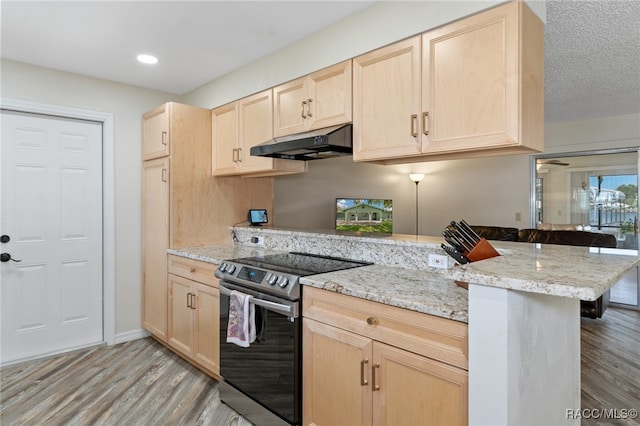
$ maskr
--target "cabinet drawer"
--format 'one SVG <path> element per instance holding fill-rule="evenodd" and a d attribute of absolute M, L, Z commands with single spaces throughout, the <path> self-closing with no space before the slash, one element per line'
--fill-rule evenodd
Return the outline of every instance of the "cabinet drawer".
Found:
<path fill-rule="evenodd" d="M 210 263 L 173 255 L 168 255 L 168 273 L 176 275 L 211 286 L 218 287 L 218 280 L 214 275 L 217 265 Z"/>
<path fill-rule="evenodd" d="M 303 316 L 385 343 L 465 369 L 468 369 L 468 328 L 466 324 L 413 311 L 306 286 L 303 291 Z"/>

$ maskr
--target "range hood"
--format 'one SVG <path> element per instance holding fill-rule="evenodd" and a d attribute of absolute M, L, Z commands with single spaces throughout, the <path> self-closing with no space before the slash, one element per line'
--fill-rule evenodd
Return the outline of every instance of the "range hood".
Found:
<path fill-rule="evenodd" d="M 343 124 L 298 134 L 285 136 L 276 138 L 255 146 L 250 149 L 250 154 L 254 156 L 262 156 L 285 159 L 306 161 L 311 160 L 320 159 L 352 154 L 352 124 Z"/>

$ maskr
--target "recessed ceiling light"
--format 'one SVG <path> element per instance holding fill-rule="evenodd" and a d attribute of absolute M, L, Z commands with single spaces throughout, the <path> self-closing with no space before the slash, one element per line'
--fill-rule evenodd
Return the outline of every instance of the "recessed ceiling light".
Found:
<path fill-rule="evenodd" d="M 158 58 L 152 55 L 146 54 L 141 54 L 137 56 L 137 60 L 142 63 L 147 64 L 155 64 L 158 62 Z"/>

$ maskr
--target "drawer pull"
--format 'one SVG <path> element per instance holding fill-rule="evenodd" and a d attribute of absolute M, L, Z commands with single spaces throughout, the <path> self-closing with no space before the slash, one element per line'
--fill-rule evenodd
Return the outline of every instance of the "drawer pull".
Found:
<path fill-rule="evenodd" d="M 378 363 L 376 363 L 372 368 L 372 391 L 376 391 L 380 390 L 380 386 L 376 384 L 376 370 L 380 368 L 380 364 Z"/>
<path fill-rule="evenodd" d="M 193 274 L 196 270 L 196 268 L 192 267 L 190 269 L 191 274 L 192 272 Z"/>
<path fill-rule="evenodd" d="M 368 317 L 367 320 L 366 319 L 368 325 L 377 325 L 378 323 L 378 322 L 377 318 L 373 317 Z"/>
<path fill-rule="evenodd" d="M 368 362 L 368 359 L 365 359 L 361 361 L 360 371 L 361 375 L 361 386 L 367 386 L 368 384 L 368 380 L 364 377 L 365 371 L 365 366 Z"/>

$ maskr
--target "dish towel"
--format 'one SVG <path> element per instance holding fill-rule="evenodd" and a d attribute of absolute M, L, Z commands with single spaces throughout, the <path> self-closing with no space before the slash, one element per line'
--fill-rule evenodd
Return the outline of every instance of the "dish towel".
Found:
<path fill-rule="evenodd" d="M 250 301 L 252 296 L 233 290 L 230 295 L 229 302 L 229 314 L 227 334 L 227 342 L 235 344 L 242 347 L 247 347 L 254 342 L 256 337 L 255 328 L 255 306 Z"/>

